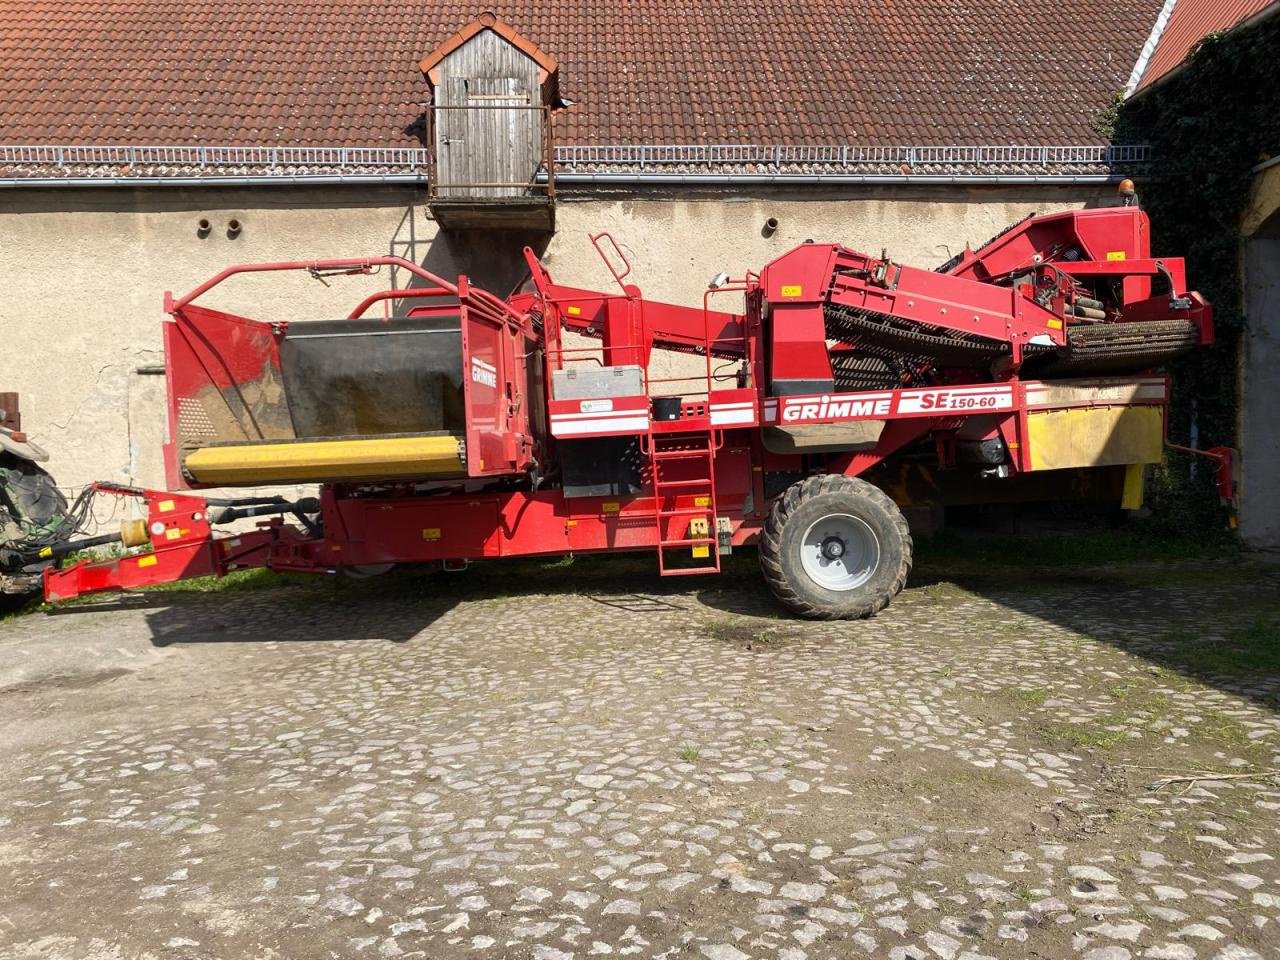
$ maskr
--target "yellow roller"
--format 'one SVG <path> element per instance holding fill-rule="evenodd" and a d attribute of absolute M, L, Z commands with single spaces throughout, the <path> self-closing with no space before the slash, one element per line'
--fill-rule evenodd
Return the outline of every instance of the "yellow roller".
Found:
<path fill-rule="evenodd" d="M 457 477 L 466 475 L 462 438 L 451 435 L 379 437 L 231 445 L 200 448 L 187 454 L 184 461 L 185 471 L 195 481 L 203 484 L 234 485 L 291 482 Z"/>

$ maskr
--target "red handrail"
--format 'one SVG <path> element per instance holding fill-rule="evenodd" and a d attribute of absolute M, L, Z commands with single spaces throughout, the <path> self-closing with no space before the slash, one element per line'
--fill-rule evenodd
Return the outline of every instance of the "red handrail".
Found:
<path fill-rule="evenodd" d="M 384 290 L 369 295 L 348 315 L 347 320 L 357 320 L 374 303 L 386 300 L 409 299 L 415 298 L 436 297 L 451 294 L 448 290 L 441 287 L 429 287 L 427 288 L 410 288 L 398 290 Z"/>
<path fill-rule="evenodd" d="M 630 296 L 624 283 L 625 278 L 631 274 L 632 266 L 612 235 L 606 231 L 593 235 L 589 235 L 589 239 L 596 251 L 615 280 L 624 293 Z M 617 271 L 600 244 L 601 239 L 607 239 L 615 254 L 621 261 L 625 269 L 620 272 Z"/>
<path fill-rule="evenodd" d="M 518 322 L 522 319 L 521 315 L 499 298 L 484 290 L 470 286 L 463 278 L 459 278 L 466 292 L 461 292 L 459 284 L 452 283 L 412 262 L 400 257 L 382 256 L 370 258 L 351 258 L 310 261 L 293 261 L 235 265 L 226 268 L 176 301 L 168 291 L 165 295 L 165 310 L 172 315 L 232 276 L 244 273 L 301 270 L 318 273 L 340 272 L 352 274 L 369 274 L 375 266 L 389 266 L 401 268 L 437 287 L 462 299 L 472 298 L 490 308 L 496 308 L 501 315 Z"/>

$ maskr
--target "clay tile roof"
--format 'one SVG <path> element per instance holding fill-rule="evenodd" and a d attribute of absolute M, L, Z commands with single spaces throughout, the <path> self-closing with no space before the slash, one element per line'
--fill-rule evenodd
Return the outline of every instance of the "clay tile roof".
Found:
<path fill-rule="evenodd" d="M 1280 0 L 1176 0 L 1166 23 L 1160 31 L 1157 42 L 1135 89 L 1142 90 L 1150 86 L 1181 64 L 1205 37 L 1212 33 L 1229 29 L 1267 8 Z"/>
<path fill-rule="evenodd" d="M 561 144 L 912 144 L 1101 144 L 1094 118 L 1126 83 L 1163 0 L 510 0 L 504 0 L 490 24 L 476 18 L 476 8 L 433 0 L 402 4 L 383 0 L 0 0 L 0 144 L 418 147 L 424 103 L 431 93 L 419 66 L 477 29 L 509 30 L 547 70 L 558 68 L 559 93 L 576 104 L 555 114 L 556 141 Z"/>

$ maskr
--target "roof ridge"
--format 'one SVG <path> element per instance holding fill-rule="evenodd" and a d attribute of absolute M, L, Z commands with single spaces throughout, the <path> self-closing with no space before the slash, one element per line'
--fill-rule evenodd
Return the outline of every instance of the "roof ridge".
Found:
<path fill-rule="evenodd" d="M 1165 0 L 1163 7 L 1158 14 L 1146 41 L 1141 50 L 1123 92 L 1124 99 L 1130 97 L 1140 84 L 1149 62 L 1157 47 L 1172 16 L 1174 8 L 1178 0 Z"/>
<path fill-rule="evenodd" d="M 558 65 L 554 57 L 539 47 L 536 43 L 517 32 L 514 27 L 502 20 L 493 11 L 486 11 L 454 33 L 419 62 L 419 69 L 433 86 L 438 86 L 440 78 L 439 65 L 443 59 L 485 30 L 490 30 L 519 50 L 539 65 L 539 82 L 544 83 L 548 77 L 556 73 Z"/>

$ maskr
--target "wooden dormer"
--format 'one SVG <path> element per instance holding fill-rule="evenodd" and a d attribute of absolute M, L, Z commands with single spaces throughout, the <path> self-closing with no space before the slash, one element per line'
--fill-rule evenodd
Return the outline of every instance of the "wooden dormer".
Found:
<path fill-rule="evenodd" d="M 429 148 L 431 152 L 430 209 L 444 229 L 554 229 L 554 164 L 550 116 L 557 98 L 558 66 L 553 58 L 491 13 L 485 13 L 458 31 L 418 64 L 433 92 L 429 115 Z"/>

